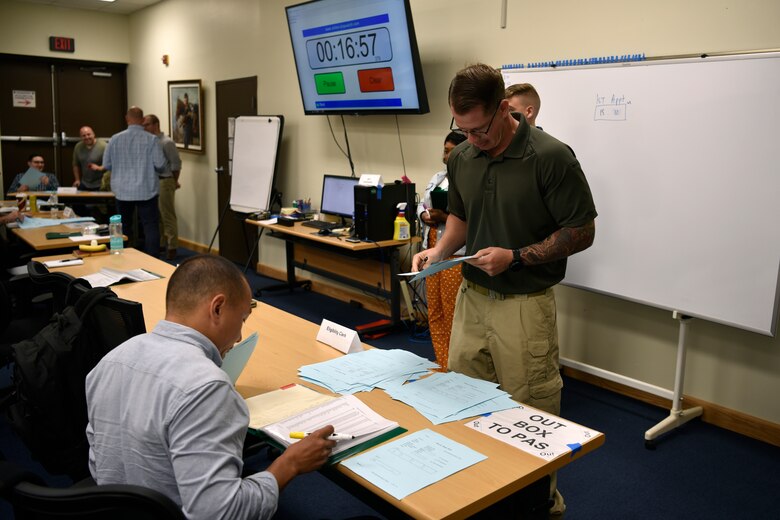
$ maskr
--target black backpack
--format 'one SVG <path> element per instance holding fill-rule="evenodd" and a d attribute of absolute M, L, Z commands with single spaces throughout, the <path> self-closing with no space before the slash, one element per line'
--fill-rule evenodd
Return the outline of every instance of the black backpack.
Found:
<path fill-rule="evenodd" d="M 106 352 L 104 347 L 90 344 L 89 334 L 81 334 L 83 322 L 94 307 L 101 301 L 116 294 L 108 288 L 94 288 L 86 291 L 75 303 L 52 317 L 48 325 L 32 338 L 12 345 L 12 352 L 15 362 L 13 375 L 14 401 L 9 408 L 9 418 L 13 428 L 28 447 L 33 457 L 39 461 L 49 473 L 69 475 L 74 481 L 88 477 L 88 444 L 85 431 L 88 420 L 85 393 L 85 377 Z"/>

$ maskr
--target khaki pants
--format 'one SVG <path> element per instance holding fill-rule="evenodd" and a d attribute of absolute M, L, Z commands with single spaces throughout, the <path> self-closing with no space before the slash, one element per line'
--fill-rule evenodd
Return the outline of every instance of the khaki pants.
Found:
<path fill-rule="evenodd" d="M 552 288 L 532 295 L 510 295 L 505 299 L 493 298 L 468 287 L 469 282 L 463 280 L 456 303 L 449 354 L 449 369 L 480 379 L 496 382 L 517 401 L 556 415 L 560 414 L 560 396 L 562 385 L 559 368 L 555 297 Z"/>
<path fill-rule="evenodd" d="M 449 369 L 476 378 L 497 383 L 517 401 L 556 415 L 560 415 L 560 400 L 563 383 L 560 374 L 555 295 L 552 288 L 530 295 L 507 295 L 503 300 L 501 295 L 485 295 L 474 289 L 474 285 L 464 280 L 460 287 L 456 303 L 449 352 Z M 551 475 L 551 498 L 557 488 L 557 472 Z"/>
<path fill-rule="evenodd" d="M 178 247 L 178 226 L 174 202 L 175 202 L 176 180 L 172 177 L 160 178 L 159 191 L 160 231 L 160 248 L 175 249 Z"/>

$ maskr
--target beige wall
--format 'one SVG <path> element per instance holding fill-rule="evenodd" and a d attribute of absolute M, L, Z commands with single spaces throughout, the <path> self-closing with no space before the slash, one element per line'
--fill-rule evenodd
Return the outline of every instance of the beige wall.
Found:
<path fill-rule="evenodd" d="M 776 22 L 780 17 L 780 2 L 764 0 L 621 1 L 617 0 L 536 2 L 530 11 L 525 3 L 508 1 L 507 28 L 500 29 L 500 0 L 411 0 L 431 109 L 428 115 L 398 117 L 407 175 L 421 187 L 440 166 L 440 146 L 450 120 L 445 93 L 452 74 L 466 63 L 478 60 L 497 66 L 508 63 L 643 52 L 650 56 L 773 48 L 780 47 Z M 318 202 L 322 173 L 347 174 L 349 165 L 333 143 L 325 117 L 303 117 L 283 7 L 298 2 L 279 0 L 167 0 L 129 16 L 129 102 L 158 113 L 167 127 L 165 91 L 168 79 L 202 79 L 205 90 L 206 155 L 184 154 L 183 183 L 177 201 L 182 237 L 207 244 L 217 223 L 215 167 L 214 81 L 258 75 L 260 113 L 286 115 L 279 182 L 286 201 L 307 196 Z M 558 290 L 562 356 L 665 388 L 672 389 L 678 329 L 669 312 L 563 286 Z M 688 333 L 689 356 L 685 386 L 686 394 L 780 424 L 780 376 L 780 340 L 696 320 Z M 403 170 L 395 117 L 346 117 L 356 172 L 381 173 L 387 180 L 399 178 Z M 283 270 L 283 249 L 273 240 L 264 238 L 260 261 Z M 55 35 L 60 10 L 35 8 L 45 22 L 55 27 L 42 32 Z M 170 54 L 172 64 L 166 69 L 159 60 L 163 54 Z M 339 119 L 331 118 L 339 140 L 343 139 Z M 14 53 L 39 54 L 33 47 L 20 47 Z M 96 49 L 84 59 L 97 59 L 102 50 Z M 87 11 L 73 12 L 90 18 Z"/>
<path fill-rule="evenodd" d="M 130 62 L 129 43 L 129 21 L 127 16 L 107 14 L 101 12 L 60 8 L 37 4 L 22 3 L 11 0 L 1 0 L 0 5 L 0 52 L 14 54 L 125 63 Z M 75 53 L 49 52 L 49 36 L 59 36 L 76 38 Z"/>

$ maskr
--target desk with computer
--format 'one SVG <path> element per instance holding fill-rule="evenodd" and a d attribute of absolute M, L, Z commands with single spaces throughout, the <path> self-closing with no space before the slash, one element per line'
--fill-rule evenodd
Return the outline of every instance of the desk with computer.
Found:
<path fill-rule="evenodd" d="M 416 197 L 415 184 L 397 182 L 390 184 L 377 186 L 359 185 L 359 178 L 325 174 L 323 181 L 320 215 L 336 217 L 338 221 L 326 220 L 305 220 L 303 226 L 326 231 L 318 234 L 327 235 L 335 229 L 348 228 L 350 237 L 357 240 L 368 242 L 377 242 L 393 238 L 393 222 L 398 212 L 397 207 L 399 203 L 406 203 L 406 218 L 411 227 L 411 236 L 415 235 L 415 201 Z"/>
<path fill-rule="evenodd" d="M 419 241 L 415 234 L 415 185 L 411 183 L 394 183 L 381 186 L 361 186 L 357 177 L 324 175 L 320 214 L 339 218 L 336 222 L 320 220 L 294 221 L 289 225 L 282 225 L 276 222 L 247 219 L 246 223 L 268 230 L 271 236 L 285 241 L 286 253 L 286 288 L 309 286 L 311 282 L 298 280 L 295 273 L 296 268 L 328 278 L 371 294 L 390 299 L 390 328 L 400 324 L 400 285 L 397 275 L 400 271 L 400 248 Z M 396 207 L 401 202 L 406 203 L 407 219 L 410 223 L 411 239 L 393 241 L 393 223 L 398 211 Z M 340 229 L 346 231 L 336 233 Z"/>

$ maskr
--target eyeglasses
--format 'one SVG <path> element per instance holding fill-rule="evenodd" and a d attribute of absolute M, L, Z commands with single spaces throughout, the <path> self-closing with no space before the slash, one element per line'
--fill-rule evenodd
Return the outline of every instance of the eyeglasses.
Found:
<path fill-rule="evenodd" d="M 495 110 L 486 129 L 484 131 L 480 130 L 465 130 L 458 127 L 454 125 L 454 117 L 451 119 L 450 130 L 455 131 L 462 133 L 467 136 L 470 135 L 480 138 L 486 136 L 489 132 L 497 112 L 500 107 L 500 103 Z"/>

